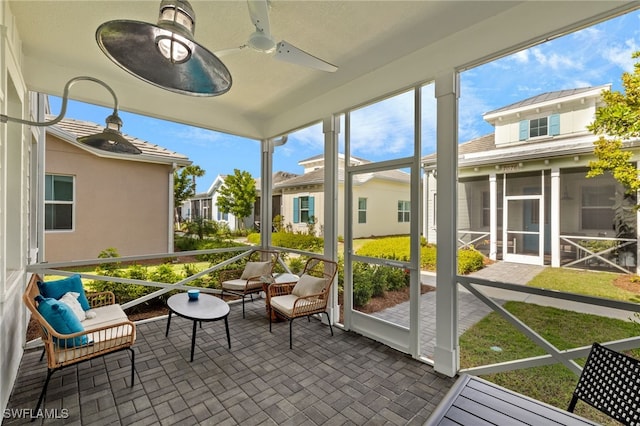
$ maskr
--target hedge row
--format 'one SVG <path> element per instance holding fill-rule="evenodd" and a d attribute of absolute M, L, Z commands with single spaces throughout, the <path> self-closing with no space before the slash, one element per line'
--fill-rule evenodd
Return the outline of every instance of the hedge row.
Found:
<path fill-rule="evenodd" d="M 410 237 L 406 236 L 404 237 L 396 237 L 376 239 L 366 243 L 357 251 L 357 255 L 403 261 L 410 261 Z M 483 268 L 484 264 L 484 255 L 473 248 L 466 248 L 458 250 L 458 273 L 462 275 L 476 271 Z M 432 271 L 436 271 L 436 254 L 437 250 L 435 245 L 426 243 L 423 238 L 422 243 L 420 265 L 421 269 Z"/>
<path fill-rule="evenodd" d="M 298 233 L 281 231 L 279 232 L 272 233 L 272 245 L 276 246 L 308 251 L 318 253 L 322 252 L 324 246 L 324 242 L 323 238 L 304 233 Z M 260 234 L 256 233 L 248 234 L 247 241 L 253 244 L 260 244 Z"/>

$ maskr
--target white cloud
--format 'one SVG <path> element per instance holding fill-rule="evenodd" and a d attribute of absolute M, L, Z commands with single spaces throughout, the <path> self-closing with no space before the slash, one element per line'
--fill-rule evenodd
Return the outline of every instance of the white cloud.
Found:
<path fill-rule="evenodd" d="M 573 69 L 578 70 L 582 69 L 582 65 L 581 62 L 571 58 L 571 52 L 565 55 L 561 55 L 557 53 L 547 51 L 539 47 L 537 47 L 530 50 L 537 62 L 541 65 L 554 71 L 565 71 Z"/>
<path fill-rule="evenodd" d="M 613 63 L 624 71 L 629 72 L 633 72 L 634 67 L 633 66 L 635 60 L 631 58 L 633 52 L 640 50 L 640 46 L 636 40 L 632 39 L 625 40 L 623 45 L 618 45 L 607 49 L 602 53 L 605 59 Z"/>
<path fill-rule="evenodd" d="M 525 64 L 529 62 L 529 50 L 522 50 L 510 56 L 516 62 L 521 64 Z"/>

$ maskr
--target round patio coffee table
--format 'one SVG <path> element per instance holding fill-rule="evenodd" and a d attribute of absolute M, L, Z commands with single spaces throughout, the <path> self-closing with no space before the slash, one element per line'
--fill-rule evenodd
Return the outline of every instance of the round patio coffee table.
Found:
<path fill-rule="evenodd" d="M 229 350 L 231 346 L 228 322 L 228 315 L 230 311 L 229 305 L 221 299 L 211 295 L 201 293 L 198 299 L 194 300 L 189 299 L 187 293 L 180 293 L 172 296 L 167 300 L 167 304 L 169 311 L 165 336 L 168 336 L 172 314 L 174 313 L 179 316 L 193 321 L 193 326 L 191 348 L 191 356 L 190 361 L 193 361 L 197 326 L 197 323 L 216 321 L 224 319 Z"/>

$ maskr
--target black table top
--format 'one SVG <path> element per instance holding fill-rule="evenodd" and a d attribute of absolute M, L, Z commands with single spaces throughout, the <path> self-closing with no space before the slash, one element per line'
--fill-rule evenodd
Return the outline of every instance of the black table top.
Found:
<path fill-rule="evenodd" d="M 181 293 L 171 296 L 167 301 L 168 307 L 175 313 L 183 317 L 188 319 L 205 321 L 210 320 L 215 320 L 223 318 L 229 314 L 230 310 L 229 305 L 219 298 L 211 295 L 200 293 L 199 298 L 195 300 L 191 300 L 186 293 Z"/>

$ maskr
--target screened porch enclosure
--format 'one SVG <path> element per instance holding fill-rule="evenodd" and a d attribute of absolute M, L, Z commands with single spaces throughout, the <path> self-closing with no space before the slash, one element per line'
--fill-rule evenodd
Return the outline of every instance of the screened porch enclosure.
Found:
<path fill-rule="evenodd" d="M 561 168 L 558 179 L 558 190 L 552 191 L 552 170 L 503 173 L 489 176 L 461 178 L 459 184 L 458 208 L 459 240 L 460 247 L 473 246 L 492 259 L 544 265 L 554 265 L 554 259 L 561 266 L 635 273 L 637 254 L 636 216 L 635 211 L 636 197 L 626 193 L 621 185 L 609 174 L 591 178 L 586 177 L 588 168 Z"/>

